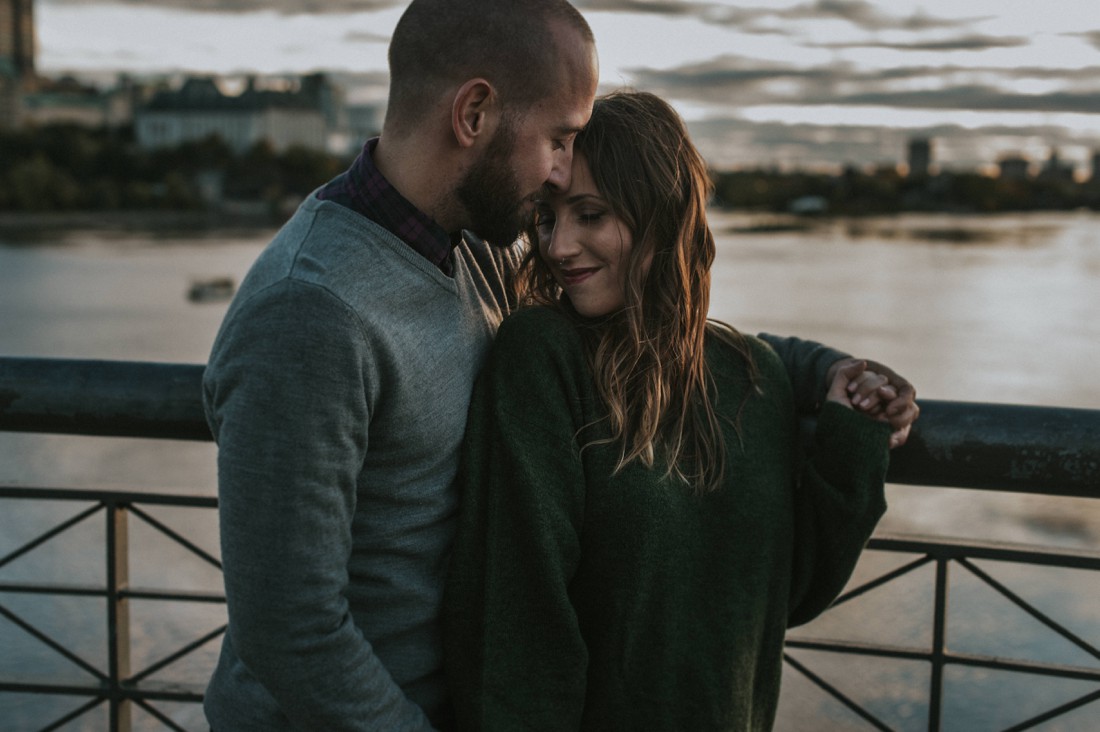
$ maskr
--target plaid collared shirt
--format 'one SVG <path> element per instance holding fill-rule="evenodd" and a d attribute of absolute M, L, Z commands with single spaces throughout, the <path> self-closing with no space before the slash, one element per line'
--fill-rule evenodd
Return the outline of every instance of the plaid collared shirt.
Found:
<path fill-rule="evenodd" d="M 450 277 L 453 273 L 450 254 L 456 241 L 429 217 L 418 209 L 396 190 L 374 165 L 372 155 L 379 138 L 372 138 L 366 142 L 361 153 L 345 174 L 334 179 L 318 190 L 318 198 L 340 204 L 364 216 L 392 233 Z"/>

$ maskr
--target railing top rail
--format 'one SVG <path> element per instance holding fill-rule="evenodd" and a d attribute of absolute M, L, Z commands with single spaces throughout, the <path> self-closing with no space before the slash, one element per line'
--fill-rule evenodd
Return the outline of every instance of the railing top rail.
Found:
<path fill-rule="evenodd" d="M 1100 498 L 1100 410 L 921 400 L 921 414 L 905 447 L 892 452 L 889 480 L 896 483 L 969 488 Z M 0 431 L 38 432 L 164 439 L 211 440 L 201 404 L 202 365 L 141 362 L 29 358 L 0 358 Z"/>
<path fill-rule="evenodd" d="M 201 405 L 201 380 L 204 367 L 200 365 L 145 362 L 28 358 L 0 358 L 0 430 L 11 431 L 210 441 L 211 437 Z"/>

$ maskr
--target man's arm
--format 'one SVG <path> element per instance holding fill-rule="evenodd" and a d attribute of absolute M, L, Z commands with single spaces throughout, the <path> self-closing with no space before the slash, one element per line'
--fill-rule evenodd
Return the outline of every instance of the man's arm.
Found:
<path fill-rule="evenodd" d="M 817 414 L 825 398 L 828 386 L 832 382 L 830 370 L 843 359 L 850 358 L 849 354 L 834 349 L 819 343 L 790 336 L 784 337 L 761 332 L 758 337 L 770 345 L 779 356 L 788 374 L 794 393 L 796 410 L 800 413 Z"/>
<path fill-rule="evenodd" d="M 358 476 L 366 453 L 370 397 L 364 376 L 370 370 L 357 321 L 345 305 L 324 291 L 298 283 L 281 283 L 254 297 L 235 313 L 218 342 L 204 381 L 207 414 L 219 445 L 218 465 L 222 555 L 229 615 L 228 641 L 243 665 L 266 690 L 297 729 L 306 730 L 430 730 L 422 710 L 406 698 L 352 619 L 347 594 Z M 258 710 L 240 709 L 242 719 Z"/>
<path fill-rule="evenodd" d="M 847 354 L 816 342 L 792 337 L 783 337 L 761 332 L 758 337 L 768 343 L 777 353 L 785 366 L 794 391 L 796 407 L 800 413 L 817 413 L 838 370 L 861 360 L 867 363 L 867 377 L 849 383 L 849 391 L 854 407 L 880 420 L 889 422 L 893 430 L 890 442 L 891 448 L 903 445 L 907 439 L 911 426 L 919 415 L 915 389 L 910 382 L 880 362 L 864 359 L 855 359 Z"/>

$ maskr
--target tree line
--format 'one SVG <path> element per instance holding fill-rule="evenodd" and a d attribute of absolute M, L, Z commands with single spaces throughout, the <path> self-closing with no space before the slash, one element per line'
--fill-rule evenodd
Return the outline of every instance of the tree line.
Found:
<path fill-rule="evenodd" d="M 131 128 L 95 129 L 72 125 L 55 125 L 0 133 L 0 211 L 42 212 L 57 211 L 201 210 L 212 206 L 203 190 L 203 180 L 216 180 L 225 199 L 269 202 L 274 206 L 287 197 L 302 197 L 346 167 L 348 160 L 302 147 L 292 147 L 279 153 L 263 141 L 242 154 L 234 153 L 222 139 L 215 136 L 169 148 L 148 151 L 137 146 Z"/>
<path fill-rule="evenodd" d="M 205 210 L 228 200 L 267 203 L 276 214 L 282 201 L 300 199 L 345 168 L 351 160 L 303 147 L 293 147 L 278 153 L 268 143 L 259 143 L 244 153 L 235 153 L 217 136 L 164 149 L 146 150 L 136 145 L 131 128 L 95 129 L 72 125 L 54 125 L 0 133 L 0 211 L 45 212 L 57 211 Z M 972 213 L 1038 210 L 1100 209 L 1100 183 L 1095 178 L 1087 184 L 1045 178 L 1003 179 L 967 172 L 947 173 L 929 177 L 907 177 L 890 168 L 868 173 L 848 167 L 841 175 L 798 171 L 750 170 L 713 172 L 716 205 L 741 210 L 777 212 L 789 211 L 792 201 L 814 199 L 822 212 L 843 215 L 861 215 L 911 211 L 954 211 Z M 217 180 L 219 201 L 211 201 L 202 181 Z"/>
<path fill-rule="evenodd" d="M 975 172 L 947 172 L 932 176 L 905 177 L 892 168 L 866 172 L 849 168 L 839 175 L 808 172 L 780 172 L 761 169 L 714 173 L 716 203 L 721 206 L 746 210 L 781 212 L 789 210 L 793 201 L 815 199 L 824 212 L 836 215 L 862 215 L 885 214 L 904 211 L 937 211 L 967 213 L 987 213 L 1050 210 L 1100 209 L 1100 181 L 1095 178 L 1085 183 L 1043 176 L 1027 178 L 995 178 Z"/>

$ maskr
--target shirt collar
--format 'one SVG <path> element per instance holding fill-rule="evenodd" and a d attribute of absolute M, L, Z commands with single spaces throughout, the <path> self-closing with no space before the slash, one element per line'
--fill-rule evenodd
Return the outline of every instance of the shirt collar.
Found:
<path fill-rule="evenodd" d="M 396 190 L 374 164 L 372 156 L 380 138 L 375 137 L 366 142 L 360 154 L 345 174 L 334 179 L 320 189 L 317 196 L 323 200 L 329 200 L 345 206 L 385 228 L 446 274 L 452 275 L 451 251 L 460 237 L 453 237 Z"/>

